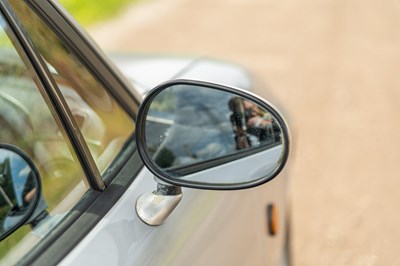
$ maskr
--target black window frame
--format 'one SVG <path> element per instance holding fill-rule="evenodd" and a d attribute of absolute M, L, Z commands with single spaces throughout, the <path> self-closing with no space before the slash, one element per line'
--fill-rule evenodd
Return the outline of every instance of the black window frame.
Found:
<path fill-rule="evenodd" d="M 91 154 L 82 154 L 82 147 L 68 117 L 68 109 L 53 103 L 59 117 L 69 136 L 72 145 L 81 163 L 85 167 L 84 171 L 91 187 L 84 195 L 77 205 L 72 209 L 58 226 L 26 255 L 18 264 L 23 265 L 54 265 L 61 261 L 93 228 L 107 213 L 125 192 L 142 169 L 143 165 L 136 148 L 134 133 L 119 155 L 110 166 L 110 174 L 104 181 L 104 187 L 94 181 L 91 171 L 87 156 Z M 86 38 L 82 32 L 54 3 L 40 0 L 35 1 L 25 0 L 33 10 L 39 14 L 44 21 L 79 59 L 116 99 L 133 119 L 136 120 L 136 109 L 139 105 L 139 101 L 129 92 L 130 85 L 108 62 L 99 50 Z M 54 101 L 63 101 L 62 95 L 57 94 L 57 87 L 43 60 L 35 49 L 27 34 L 19 23 L 18 19 L 8 1 L 0 1 L 0 11 L 14 33 L 27 58 L 44 89 L 46 94 Z M 84 55 L 79 51 L 83 46 L 85 50 Z M 49 12 L 53 16 L 46 16 Z M 77 42 L 77 46 L 71 45 Z M 53 23 L 55 19 L 58 23 Z"/>
<path fill-rule="evenodd" d="M 135 120 L 141 100 L 136 99 L 138 96 L 133 95 L 132 91 L 135 91 L 134 87 L 113 64 L 95 43 L 91 39 L 89 35 L 85 32 L 67 11 L 54 0 L 24 0 L 43 20 L 55 33 L 70 51 L 82 62 L 93 75 L 116 100 L 127 113 Z"/>
<path fill-rule="evenodd" d="M 87 69 L 93 76 L 120 105 L 132 119 L 136 123 L 137 112 L 141 101 L 131 92 L 135 91 L 134 87 L 113 64 L 95 43 L 91 39 L 67 11 L 60 6 L 58 2 L 51 0 L 24 0 L 31 8 L 47 25 L 56 35 L 65 46 Z M 102 183 L 104 180 L 105 185 L 113 180 L 117 172 L 115 160 L 104 174 L 102 179 L 99 174 L 93 172 L 90 178 L 93 183 Z M 93 168 L 97 168 L 89 152 L 86 162 Z M 104 190 L 104 187 L 100 188 L 98 186 L 97 190 Z M 82 146 L 86 146 L 86 143 L 81 143 Z M 133 133 L 132 140 L 136 134 Z M 117 157 L 123 156 L 120 153 Z M 125 157 L 126 161 L 129 158 Z"/>

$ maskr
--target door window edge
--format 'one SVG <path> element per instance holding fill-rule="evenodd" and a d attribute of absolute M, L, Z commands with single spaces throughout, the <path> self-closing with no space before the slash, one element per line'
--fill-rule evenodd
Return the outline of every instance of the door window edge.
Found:
<path fill-rule="evenodd" d="M 138 107 L 140 103 L 140 95 L 133 95 L 133 89 L 129 89 L 132 84 L 126 80 L 116 67 L 112 63 L 87 35 L 83 33 L 81 28 L 69 17 L 64 13 L 68 11 L 62 10 L 60 6 L 53 1 L 39 0 L 24 0 L 43 20 L 81 61 L 96 78 L 106 89 L 121 105 L 121 106 L 135 121 Z M 78 47 L 75 43 L 79 43 Z M 85 51 L 81 52 L 83 48 Z"/>
<path fill-rule="evenodd" d="M 80 132 L 74 130 L 77 126 L 71 117 L 68 107 L 44 62 L 44 61 L 40 55 L 36 50 L 28 35 L 20 24 L 16 15 L 8 2 L 2 1 L 0 3 L 0 10 L 12 30 L 28 61 L 31 65 L 34 72 L 41 84 L 38 88 L 50 101 L 56 113 L 57 117 L 60 121 L 64 129 L 70 143 L 85 174 L 85 178 L 92 188 L 96 190 L 102 191 L 105 189 L 105 185 L 103 181 L 87 146 Z"/>
<path fill-rule="evenodd" d="M 112 181 L 104 192 L 101 192 L 92 190 L 88 192 L 84 201 L 71 211 L 71 215 L 66 217 L 65 224 L 60 225 L 54 233 L 48 237 L 39 245 L 33 250 L 31 254 L 18 263 L 21 265 L 56 265 L 75 248 L 78 244 L 102 219 L 112 208 L 115 204 L 122 196 L 133 182 L 144 166 L 137 151 L 135 151 Z"/>

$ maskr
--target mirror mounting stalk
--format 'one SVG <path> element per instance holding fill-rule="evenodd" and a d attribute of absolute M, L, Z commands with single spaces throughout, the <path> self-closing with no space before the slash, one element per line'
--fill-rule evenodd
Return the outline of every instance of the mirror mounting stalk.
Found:
<path fill-rule="evenodd" d="M 182 199 L 182 190 L 180 186 L 176 186 L 168 184 L 162 181 L 155 177 L 155 181 L 157 182 L 157 190 L 152 192 L 141 195 L 138 199 L 136 203 L 136 211 L 141 220 L 147 224 L 152 226 L 161 225 L 165 220 L 172 212 Z"/>

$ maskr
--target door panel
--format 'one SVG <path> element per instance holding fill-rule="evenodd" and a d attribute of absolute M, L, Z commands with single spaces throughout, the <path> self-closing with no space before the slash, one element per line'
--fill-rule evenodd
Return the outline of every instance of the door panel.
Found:
<path fill-rule="evenodd" d="M 273 237 L 268 235 L 266 220 L 266 207 L 268 203 L 275 203 L 278 207 L 280 218 L 279 228 L 283 229 L 286 178 L 282 175 L 264 186 L 247 190 L 223 192 L 188 189 L 183 189 L 183 199 L 164 224 L 157 226 L 149 226 L 142 222 L 135 212 L 135 202 L 140 195 L 154 190 L 156 186 L 152 175 L 147 169 L 143 169 L 125 194 L 104 218 L 68 256 L 62 261 L 60 265 L 277 265 L 283 245 L 283 230 L 279 231 L 277 236 Z"/>

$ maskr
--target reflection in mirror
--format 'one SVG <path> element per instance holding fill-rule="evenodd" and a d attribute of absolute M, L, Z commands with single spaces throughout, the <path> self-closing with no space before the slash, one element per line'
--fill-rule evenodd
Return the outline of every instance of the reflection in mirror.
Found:
<path fill-rule="evenodd" d="M 281 127 L 274 116 L 264 108 L 251 100 L 227 91 L 195 85 L 181 84 L 167 88 L 156 95 L 151 101 L 146 119 L 145 135 L 148 155 L 152 158 L 153 162 L 159 169 L 178 179 L 189 179 L 194 182 L 221 183 L 237 183 L 250 182 L 272 173 L 277 167 L 283 152 Z M 213 177 L 208 180 L 204 180 L 204 176 L 190 174 L 224 164 L 236 160 L 261 152 L 265 153 L 264 161 L 257 162 L 263 165 L 263 176 L 243 176 L 236 180 L 224 177 Z M 253 156 L 247 160 L 256 160 Z"/>
<path fill-rule="evenodd" d="M 1 147 L 0 150 L 0 239 L 2 239 L 24 224 L 32 213 L 37 203 L 40 193 L 40 187 L 37 175 L 28 162 L 16 152 L 7 148 Z"/>

